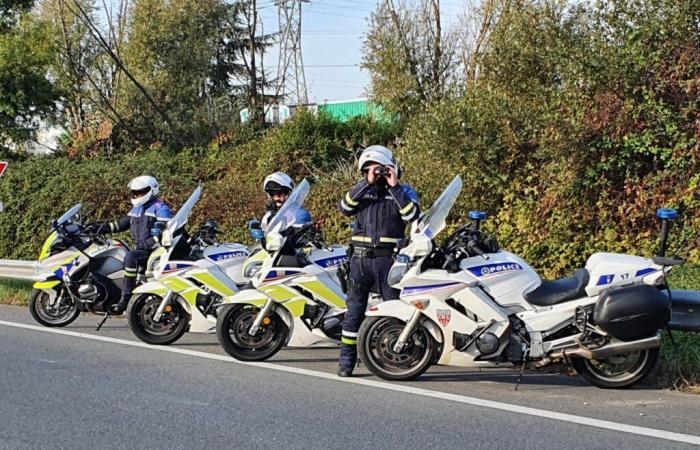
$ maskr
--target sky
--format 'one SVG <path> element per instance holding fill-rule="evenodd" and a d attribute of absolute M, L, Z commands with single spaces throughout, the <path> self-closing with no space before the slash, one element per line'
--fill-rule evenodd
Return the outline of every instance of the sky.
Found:
<path fill-rule="evenodd" d="M 377 1 L 371 0 L 312 0 L 302 6 L 302 56 L 304 63 L 309 101 L 313 103 L 328 101 L 348 100 L 367 96 L 367 87 L 369 83 L 369 76 L 367 72 L 360 69 L 363 38 L 368 26 L 368 18 L 371 12 L 376 9 Z M 265 33 L 278 31 L 277 10 L 273 0 L 258 0 L 263 27 Z M 440 1 L 443 21 L 448 24 L 462 9 L 462 0 L 452 0 L 448 2 Z M 271 68 L 271 75 L 275 75 L 279 49 L 275 47 L 265 54 L 264 66 Z"/>

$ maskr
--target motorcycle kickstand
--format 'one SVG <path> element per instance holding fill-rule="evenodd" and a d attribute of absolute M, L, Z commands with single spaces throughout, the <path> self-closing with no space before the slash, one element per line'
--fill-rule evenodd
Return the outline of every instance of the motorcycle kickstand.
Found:
<path fill-rule="evenodd" d="M 101 320 L 96 329 L 96 331 L 99 331 L 103 325 L 108 319 L 110 315 L 109 313 L 105 313 L 104 318 Z"/>
<path fill-rule="evenodd" d="M 527 350 L 523 356 L 523 362 L 522 362 L 518 377 L 514 388 L 515 391 L 518 391 L 518 388 L 521 383 L 525 368 L 526 364 L 527 354 Z"/>

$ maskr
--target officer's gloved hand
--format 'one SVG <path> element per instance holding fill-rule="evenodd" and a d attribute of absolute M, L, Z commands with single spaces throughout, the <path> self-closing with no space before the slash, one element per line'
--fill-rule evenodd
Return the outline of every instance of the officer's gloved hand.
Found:
<path fill-rule="evenodd" d="M 107 226 L 102 223 L 94 222 L 93 222 L 86 224 L 84 227 L 84 231 L 88 234 L 95 235 L 102 234 L 106 231 L 107 227 Z"/>

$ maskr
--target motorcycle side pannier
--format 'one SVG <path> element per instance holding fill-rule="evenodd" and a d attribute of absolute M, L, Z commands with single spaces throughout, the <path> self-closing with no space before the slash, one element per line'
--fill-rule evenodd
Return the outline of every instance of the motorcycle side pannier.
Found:
<path fill-rule="evenodd" d="M 594 308 L 593 317 L 594 322 L 604 331 L 614 337 L 623 341 L 631 341 L 654 336 L 659 328 L 663 328 L 669 320 L 670 314 L 670 299 L 655 287 L 647 285 L 637 285 L 607 290 L 601 295 Z"/>

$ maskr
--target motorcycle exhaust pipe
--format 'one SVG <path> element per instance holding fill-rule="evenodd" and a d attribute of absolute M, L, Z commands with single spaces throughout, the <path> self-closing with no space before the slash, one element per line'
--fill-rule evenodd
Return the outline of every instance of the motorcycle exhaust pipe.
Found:
<path fill-rule="evenodd" d="M 659 348 L 661 341 L 661 334 L 657 333 L 655 336 L 638 340 L 625 342 L 621 341 L 611 343 L 599 348 L 594 349 L 574 348 L 562 350 L 552 354 L 549 359 L 555 359 L 567 357 L 582 357 L 588 359 L 604 359 L 612 356 L 653 348 Z"/>

